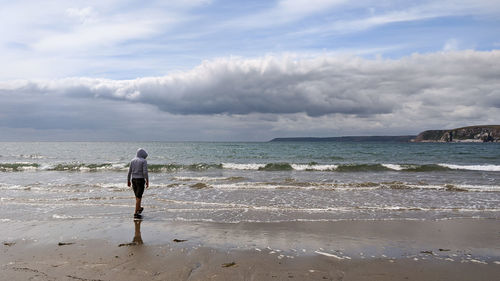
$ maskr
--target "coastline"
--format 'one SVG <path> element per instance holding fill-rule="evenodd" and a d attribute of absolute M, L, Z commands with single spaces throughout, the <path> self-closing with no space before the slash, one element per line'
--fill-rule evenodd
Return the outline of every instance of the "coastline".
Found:
<path fill-rule="evenodd" d="M 407 220 L 255 223 L 219 223 L 205 222 L 147 221 L 147 213 L 145 221 L 121 220 L 111 221 L 90 219 L 68 220 L 54 220 L 42 222 L 22 222 L 2 221 L 2 253 L 0 260 L 3 276 L 9 280 L 23 280 L 36 277 L 40 280 L 138 280 L 142 278 L 149 280 L 402 280 L 492 280 L 500 274 L 500 225 L 496 219 Z"/>

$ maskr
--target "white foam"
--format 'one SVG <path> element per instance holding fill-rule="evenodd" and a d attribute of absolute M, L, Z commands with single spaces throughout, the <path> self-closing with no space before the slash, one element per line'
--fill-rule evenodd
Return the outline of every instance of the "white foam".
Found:
<path fill-rule="evenodd" d="M 210 181 L 217 181 L 228 180 L 232 178 L 226 177 L 175 177 L 172 179 L 180 181 L 203 181 L 201 182 Z"/>
<path fill-rule="evenodd" d="M 300 186 L 284 184 L 259 182 L 241 182 L 243 183 L 223 184 L 217 184 L 211 185 L 213 188 L 220 189 L 234 190 L 241 189 L 305 189 L 303 190 L 312 189 L 316 189 L 319 187 L 314 185 L 306 186 Z"/>
<path fill-rule="evenodd" d="M 400 165 L 394 164 L 380 164 L 383 166 L 387 168 L 393 170 L 395 170 L 400 171 L 405 169 Z"/>
<path fill-rule="evenodd" d="M 17 185 L 10 185 L 0 184 L 0 190 L 24 190 L 28 188 L 28 187 Z"/>
<path fill-rule="evenodd" d="M 334 254 L 327 253 L 319 251 L 315 251 L 315 253 L 329 257 L 331 257 L 341 260 L 345 259 L 344 258 L 336 255 Z"/>
<path fill-rule="evenodd" d="M 47 157 L 38 154 L 34 154 L 26 155 L 23 154 L 19 155 L 15 156 L 15 157 L 27 159 L 43 159 Z"/>
<path fill-rule="evenodd" d="M 216 184 L 212 185 L 213 188 L 222 189 L 230 189 L 228 190 L 235 189 L 276 189 L 280 187 L 279 185 L 273 185 L 265 183 L 260 183 L 257 182 L 253 183 L 245 183 L 225 184 Z"/>
<path fill-rule="evenodd" d="M 96 183 L 92 185 L 93 187 L 108 188 L 119 188 L 127 185 L 124 184 L 126 183 L 121 182 L 119 183 Z M 128 187 L 127 189 L 129 189 Z"/>
<path fill-rule="evenodd" d="M 324 186 L 316 187 L 316 189 L 329 190 L 347 191 L 351 191 L 370 190 L 375 190 L 380 188 L 380 186 L 361 186 L 353 185 L 345 184 L 347 185 L 328 186 Z"/>
<path fill-rule="evenodd" d="M 455 187 L 459 189 L 463 189 L 468 191 L 483 192 L 500 192 L 500 186 L 495 186 L 477 185 L 456 185 Z"/>
<path fill-rule="evenodd" d="M 303 171 L 307 170 L 322 171 L 330 171 L 334 170 L 338 168 L 338 165 L 321 165 L 299 164 L 291 164 L 291 166 L 294 170 Z M 267 165 L 265 164 L 251 163 L 246 164 L 228 163 L 222 163 L 222 167 L 225 169 L 244 170 L 260 170 L 258 169 L 263 168 Z"/>
<path fill-rule="evenodd" d="M 348 191 L 353 190 L 357 191 L 362 190 L 373 190 L 383 188 L 390 188 L 390 185 L 383 184 L 370 186 L 360 186 L 355 184 L 333 185 L 328 183 L 320 185 L 312 183 L 309 185 L 298 185 L 283 183 L 249 182 L 238 182 L 240 183 L 217 184 L 210 185 L 214 188 L 219 189 L 233 190 L 242 189 L 293 189 L 308 190 L 312 189 L 331 190 L 335 190 Z M 458 189 L 462 189 L 467 191 L 480 192 L 500 192 L 500 186 L 496 185 L 453 185 Z M 443 185 L 426 185 L 404 184 L 403 188 L 414 189 L 443 190 L 447 190 L 447 187 Z"/>
<path fill-rule="evenodd" d="M 188 222 L 209 222 L 207 223 L 217 222 L 213 219 L 203 219 L 201 218 L 191 219 L 179 217 L 174 217 L 176 218 L 164 219 L 166 221 L 171 221 Z M 224 223 L 231 223 L 236 224 L 234 223 L 238 223 L 241 221 L 237 221 L 233 222 L 229 221 Z"/>
<path fill-rule="evenodd" d="M 500 171 L 500 165 L 461 165 L 449 164 L 441 163 L 443 164 L 438 164 L 439 166 L 446 167 L 451 169 L 460 170 L 464 170 L 483 171 Z"/>
<path fill-rule="evenodd" d="M 338 168 L 338 165 L 318 165 L 300 164 L 291 164 L 291 167 L 295 170 L 303 171 L 306 170 L 325 171 L 330 171 L 334 170 Z"/>
<path fill-rule="evenodd" d="M 24 166 L 17 168 L 20 170 L 27 171 L 31 171 L 29 170 L 33 171 L 38 170 L 38 167 L 34 166 Z"/>
<path fill-rule="evenodd" d="M 291 166 L 294 170 L 301 171 L 311 170 L 316 171 L 330 171 L 334 170 L 338 168 L 338 165 L 321 165 L 299 164 L 291 164 Z M 232 163 L 222 163 L 222 165 L 223 169 L 246 170 L 259 170 L 260 168 L 264 168 L 267 164 L 251 163 L 244 164 Z"/>
<path fill-rule="evenodd" d="M 263 168 L 267 165 L 266 164 L 262 164 L 252 163 L 246 164 L 228 163 L 222 163 L 223 170 L 224 169 L 245 170 L 258 170 L 259 168 Z"/>
<path fill-rule="evenodd" d="M 49 170 L 54 168 L 54 165 L 53 165 L 46 163 L 42 163 L 41 165 L 40 163 L 39 169 L 42 170 Z"/>
<path fill-rule="evenodd" d="M 366 206 L 360 206 L 355 208 L 358 210 L 373 210 L 382 211 L 386 210 L 391 211 L 413 211 L 436 212 L 440 212 L 438 211 L 447 212 L 479 212 L 477 211 L 484 212 L 500 212 L 500 208 L 467 208 L 445 207 L 440 208 L 432 207 L 427 207 L 405 206 L 376 206 L 372 207 Z M 353 209 L 346 208 L 344 209 L 352 211 Z"/>
<path fill-rule="evenodd" d="M 123 163 L 112 163 L 111 165 L 113 169 L 125 169 L 127 164 Z"/>
<path fill-rule="evenodd" d="M 62 215 L 54 214 L 53 213 L 52 218 L 57 219 L 81 219 L 84 217 L 75 217 L 66 215 Z"/>

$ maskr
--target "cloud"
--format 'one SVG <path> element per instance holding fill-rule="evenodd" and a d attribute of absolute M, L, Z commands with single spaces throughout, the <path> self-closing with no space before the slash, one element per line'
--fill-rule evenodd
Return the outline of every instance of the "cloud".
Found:
<path fill-rule="evenodd" d="M 94 12 L 92 7 L 86 7 L 84 8 L 70 8 L 66 9 L 66 15 L 69 17 L 73 17 L 77 19 L 83 24 L 84 24 L 90 21 L 95 17 Z"/>
<path fill-rule="evenodd" d="M 500 6 L 497 1 L 484 0 L 400 1 L 289 0 L 230 2 L 204 0 L 146 1 L 69 1 L 56 0 L 41 4 L 33 0 L 6 1 L 0 10 L 0 82 L 0 140 L 11 134 L 18 137 L 43 135 L 49 138 L 95 135 L 93 139 L 106 138 L 220 140 L 259 140 L 274 136 L 359 134 L 386 133 L 414 133 L 424 129 L 499 122 L 499 50 L 487 51 L 499 45 L 494 41 Z M 459 51 L 473 47 L 484 51 Z M 140 116 L 138 120 L 130 117 L 131 112 Z"/>
<path fill-rule="evenodd" d="M 175 123 L 168 123 L 180 131 L 195 127 L 204 137 L 221 130 L 230 135 L 229 127 L 241 133 L 247 125 L 254 132 L 261 130 L 265 136 L 273 132 L 318 133 L 336 128 L 340 132 L 370 132 L 382 129 L 388 132 L 417 131 L 431 127 L 487 123 L 498 123 L 500 114 L 500 77 L 500 51 L 452 51 L 427 54 L 417 54 L 397 60 L 370 60 L 357 57 L 338 57 L 324 56 L 305 58 L 295 56 L 265 57 L 256 59 L 226 58 L 208 61 L 189 71 L 173 73 L 162 77 L 147 77 L 130 80 L 118 80 L 83 78 L 71 78 L 51 80 L 23 80 L 0 82 L 0 92 L 2 115 L 0 126 L 45 129 L 63 129 L 76 128 L 89 129 L 121 128 L 162 127 L 163 120 L 176 120 L 185 126 L 181 128 Z M 139 117 L 134 125 L 128 125 L 127 117 L 136 108 Z M 152 123 L 145 120 L 157 120 Z"/>
<path fill-rule="evenodd" d="M 117 80 L 82 78 L 72 78 L 53 80 L 40 80 L 9 82 L 1 83 L 0 87 L 14 91 L 28 89 L 41 93 L 71 97 L 116 100 L 153 105 L 168 113 L 185 115 L 238 114 L 262 113 L 279 114 L 305 113 L 310 116 L 319 116 L 338 113 L 364 116 L 391 113 L 401 109 L 404 104 L 419 102 L 424 107 L 451 105 L 475 106 L 481 103 L 483 97 L 491 98 L 490 94 L 496 90 L 500 83 L 500 79 L 491 73 L 500 73 L 500 51 L 483 52 L 471 51 L 461 51 L 421 55 L 417 54 L 397 60 L 370 60 L 357 57 L 336 57 L 322 56 L 314 58 L 303 58 L 291 56 L 265 57 L 257 59 L 223 58 L 205 62 L 190 71 L 174 73 L 163 77 L 148 77 L 131 80 Z"/>
<path fill-rule="evenodd" d="M 129 65 L 131 69 L 152 67 L 150 61 L 157 51 L 148 46 L 159 46 L 158 41 L 165 39 L 165 34 L 192 20 L 194 16 L 190 11 L 210 3 L 205 0 L 179 1 L 126 1 L 98 1 L 72 2 L 57 0 L 42 4 L 38 1 L 21 0 L 5 3 L 0 11 L 0 60 L 4 66 L 0 68 L 0 80 L 43 77 L 47 78 L 66 77 L 76 75 L 93 75 L 99 77 L 104 71 L 110 78 L 114 73 L 126 71 L 124 65 Z M 164 65 L 155 65 L 156 69 L 161 69 Z"/>
<path fill-rule="evenodd" d="M 305 19 L 319 13 L 320 14 L 333 9 L 340 7 L 348 1 L 344 0 L 281 0 L 272 2 L 271 0 L 266 8 L 254 12 L 231 18 L 230 20 L 221 22 L 216 24 L 217 29 L 223 28 L 234 29 L 234 28 L 241 29 L 269 28 L 287 24 Z"/>
<path fill-rule="evenodd" d="M 472 47 L 483 50 L 491 49 L 494 44 L 496 19 L 500 13 L 499 1 L 428 1 L 401 1 L 289 0 L 230 2 L 200 0 L 180 1 L 96 1 L 68 1 L 56 0 L 41 4 L 33 0 L 20 0 L 3 3 L 0 13 L 0 62 L 0 80 L 38 78 L 61 78 L 75 76 L 124 79 L 144 76 L 163 75 L 169 71 L 190 69 L 199 64 L 204 60 L 235 55 L 246 57 L 259 57 L 269 53 L 334 51 L 343 50 L 353 53 L 357 50 L 374 50 L 384 56 L 398 57 L 421 51 L 443 50 L 443 38 L 458 38 L 461 48 Z"/>
<path fill-rule="evenodd" d="M 277 26 L 306 20 L 315 16 L 314 20 L 303 22 L 296 30 L 289 32 L 293 34 L 332 33 L 352 33 L 394 23 L 428 20 L 441 17 L 457 17 L 467 15 L 495 15 L 500 12 L 499 4 L 494 1 L 480 1 L 468 0 L 454 1 L 450 0 L 436 1 L 376 1 L 370 0 L 356 1 L 334 0 L 280 0 L 262 10 L 248 15 L 235 17 L 219 27 L 224 26 L 228 28 L 262 28 L 267 29 L 271 26 Z"/>
<path fill-rule="evenodd" d="M 497 15 L 500 11 L 500 6 L 494 1 L 476 1 L 464 0 L 462 1 L 421 1 L 414 3 L 410 2 L 359 1 L 355 4 L 351 3 L 344 5 L 344 8 L 355 12 L 356 17 L 350 17 L 340 13 L 328 23 L 322 23 L 316 26 L 311 26 L 292 32 L 293 35 L 320 34 L 347 34 L 376 28 L 382 26 L 396 23 L 413 22 L 429 20 L 440 18 L 458 17 L 474 15 L 474 16 Z M 370 7 L 368 9 L 369 13 L 360 12 L 366 7 Z"/>

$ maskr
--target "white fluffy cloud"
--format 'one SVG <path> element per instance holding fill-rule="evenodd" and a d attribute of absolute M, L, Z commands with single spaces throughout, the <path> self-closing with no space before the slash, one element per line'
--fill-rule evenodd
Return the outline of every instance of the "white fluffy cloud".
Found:
<path fill-rule="evenodd" d="M 157 128 L 174 129 L 179 132 L 178 139 L 194 137 L 186 132 L 191 128 L 198 130 L 197 139 L 235 139 L 231 132 L 243 138 L 252 135 L 256 139 L 286 135 L 312 135 L 417 133 L 423 129 L 500 122 L 500 51 L 455 51 L 411 56 L 395 60 L 369 60 L 356 57 L 339 57 L 323 56 L 308 58 L 289 56 L 252 59 L 226 58 L 206 62 L 189 71 L 173 73 L 162 77 L 148 77 L 131 80 L 116 80 L 85 78 L 72 78 L 53 80 L 23 80 L 0 82 L 1 114 L 0 127 L 10 128 L 57 129 L 100 129 L 113 128 L 121 131 Z M 129 115 L 135 116 L 135 108 L 139 117 L 130 119 L 135 123 L 131 125 Z M 156 131 L 157 139 L 163 136 Z M 250 132 L 260 132 L 260 137 Z"/>

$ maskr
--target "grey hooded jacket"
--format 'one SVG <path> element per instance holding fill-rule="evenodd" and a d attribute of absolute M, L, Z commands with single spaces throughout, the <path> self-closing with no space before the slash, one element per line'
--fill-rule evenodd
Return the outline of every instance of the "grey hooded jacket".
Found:
<path fill-rule="evenodd" d="M 128 177 L 127 178 L 128 182 L 130 182 L 132 178 L 143 178 L 147 181 L 149 182 L 148 175 L 148 167 L 146 159 L 148 155 L 146 151 L 144 149 L 140 148 L 137 152 L 136 157 L 131 161 L 128 173 Z"/>

